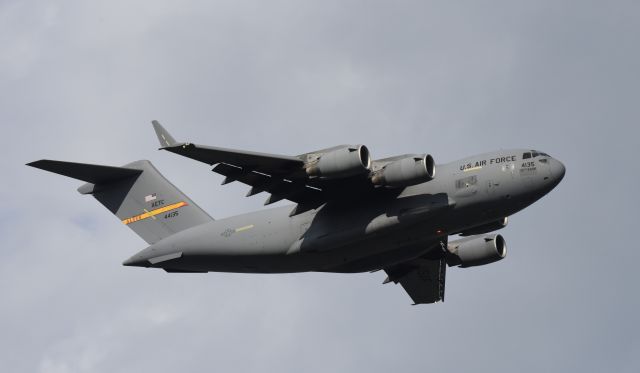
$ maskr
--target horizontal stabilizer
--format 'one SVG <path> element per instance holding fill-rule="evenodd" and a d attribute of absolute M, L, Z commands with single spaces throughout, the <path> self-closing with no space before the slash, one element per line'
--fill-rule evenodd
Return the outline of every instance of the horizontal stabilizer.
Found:
<path fill-rule="evenodd" d="M 142 170 L 127 168 L 88 164 L 50 160 L 39 160 L 26 165 L 66 176 L 94 184 L 105 184 L 141 174 Z"/>

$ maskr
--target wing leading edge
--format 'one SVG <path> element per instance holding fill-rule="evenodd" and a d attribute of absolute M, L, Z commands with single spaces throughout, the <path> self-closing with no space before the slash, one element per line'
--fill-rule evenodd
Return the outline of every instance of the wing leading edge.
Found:
<path fill-rule="evenodd" d="M 211 165 L 222 163 L 230 164 L 255 171 L 282 174 L 288 174 L 296 170 L 300 170 L 304 165 L 304 161 L 297 157 L 256 152 L 200 145 L 183 142 L 177 142 L 159 122 L 153 121 L 153 125 L 161 145 L 160 149 L 165 150 Z"/>

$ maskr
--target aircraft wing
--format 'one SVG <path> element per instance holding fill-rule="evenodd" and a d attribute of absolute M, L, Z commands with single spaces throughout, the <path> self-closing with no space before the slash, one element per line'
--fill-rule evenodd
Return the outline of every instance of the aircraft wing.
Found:
<path fill-rule="evenodd" d="M 152 123 L 163 149 L 210 165 L 222 163 L 233 165 L 237 167 L 270 174 L 290 174 L 292 171 L 300 169 L 305 163 L 299 158 L 291 156 L 271 154 L 207 146 L 177 142 L 157 121 L 153 121 Z"/>
<path fill-rule="evenodd" d="M 313 208 L 322 204 L 324 195 L 321 189 L 312 187 L 308 185 L 303 181 L 297 180 L 286 174 L 272 173 L 267 173 L 263 171 L 254 170 L 249 167 L 245 166 L 244 167 L 226 163 L 220 163 L 213 168 L 213 171 L 225 176 L 224 185 L 237 180 L 252 187 L 247 194 L 247 197 L 263 192 L 271 193 L 270 197 L 265 202 L 266 205 L 285 199 Z"/>
<path fill-rule="evenodd" d="M 348 188 L 344 182 L 329 181 L 309 178 L 304 169 L 305 163 L 303 159 L 306 155 L 298 156 L 290 156 L 206 146 L 183 142 L 178 142 L 156 121 L 152 121 L 153 125 L 161 145 L 160 149 L 169 151 L 214 166 L 213 171 L 225 176 L 223 185 L 237 180 L 252 187 L 246 196 L 250 196 L 263 192 L 271 193 L 270 197 L 266 200 L 265 205 L 284 199 L 299 203 L 292 215 L 317 207 L 326 202 L 329 195 L 328 191 L 340 189 L 344 193 Z"/>
<path fill-rule="evenodd" d="M 385 283 L 392 282 L 401 284 L 401 285 L 412 299 L 415 305 L 432 303 L 444 301 L 446 266 L 446 259 L 436 259 L 418 258 L 413 260 L 395 265 L 384 270 L 389 275 Z"/>

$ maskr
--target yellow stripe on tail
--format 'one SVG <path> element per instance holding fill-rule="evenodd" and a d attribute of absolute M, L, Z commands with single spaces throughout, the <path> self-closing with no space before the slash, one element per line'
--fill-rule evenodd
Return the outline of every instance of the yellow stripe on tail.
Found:
<path fill-rule="evenodd" d="M 165 206 L 160 208 L 145 212 L 141 214 L 122 220 L 122 222 L 126 225 L 155 216 L 156 215 L 168 212 L 179 208 L 188 205 L 187 202 L 182 201 L 177 203 Z"/>

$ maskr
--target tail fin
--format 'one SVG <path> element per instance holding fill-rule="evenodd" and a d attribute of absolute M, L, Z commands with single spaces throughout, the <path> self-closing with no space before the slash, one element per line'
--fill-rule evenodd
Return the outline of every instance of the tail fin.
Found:
<path fill-rule="evenodd" d="M 77 190 L 82 194 L 91 194 L 101 203 L 148 243 L 152 244 L 162 239 L 185 229 L 214 220 L 209 215 L 159 173 L 155 167 L 148 161 L 144 160 L 133 162 L 122 167 L 115 167 L 48 160 L 41 160 L 27 164 L 31 166 L 88 182 Z"/>

